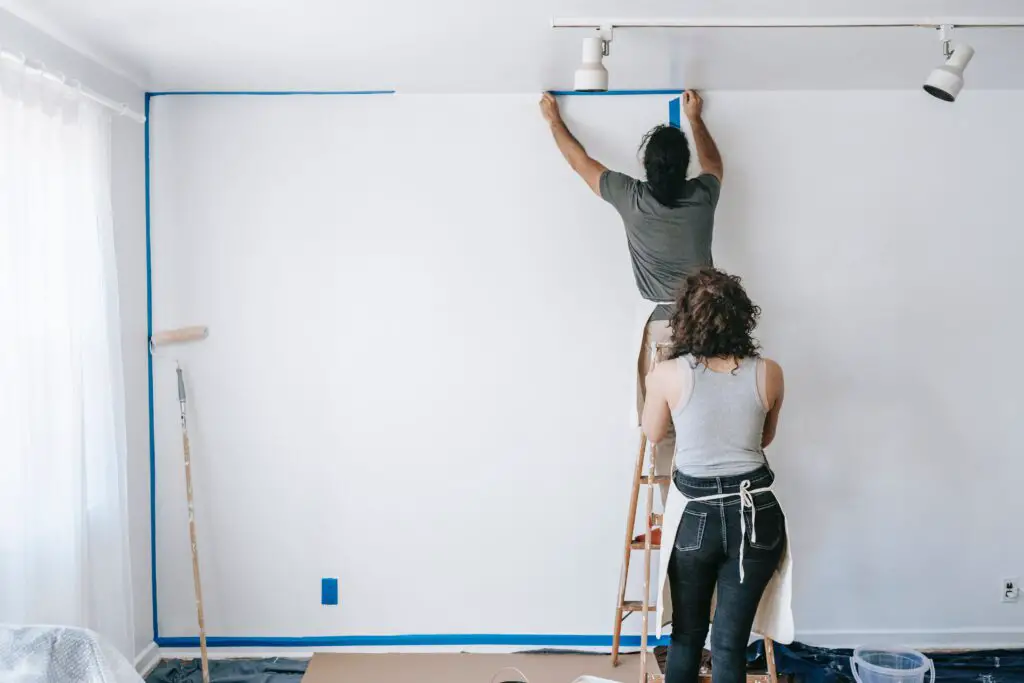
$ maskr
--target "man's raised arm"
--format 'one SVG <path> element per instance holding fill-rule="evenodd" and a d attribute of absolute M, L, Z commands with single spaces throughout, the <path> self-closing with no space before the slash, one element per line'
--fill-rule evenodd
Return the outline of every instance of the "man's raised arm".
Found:
<path fill-rule="evenodd" d="M 600 196 L 600 181 L 602 174 L 608 169 L 600 163 L 589 156 L 584 148 L 572 134 L 562 120 L 556 99 L 549 93 L 545 93 L 540 102 L 540 106 L 543 117 L 548 122 L 557 146 L 566 160 L 576 173 L 582 177 L 596 194 Z"/>
<path fill-rule="evenodd" d="M 690 123 L 698 158 L 703 173 L 715 176 L 721 182 L 724 170 L 721 155 L 711 135 L 702 119 L 702 99 L 697 91 L 686 91 L 683 95 L 683 109 Z"/>

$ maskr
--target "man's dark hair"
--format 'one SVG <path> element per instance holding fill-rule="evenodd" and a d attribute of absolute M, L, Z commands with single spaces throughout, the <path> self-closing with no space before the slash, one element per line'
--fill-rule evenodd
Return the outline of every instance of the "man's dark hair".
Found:
<path fill-rule="evenodd" d="M 655 199 L 664 206 L 674 207 L 679 205 L 687 175 L 690 158 L 690 148 L 686 137 L 682 130 L 673 126 L 659 125 L 648 132 L 644 137 L 640 146 L 648 185 Z"/>

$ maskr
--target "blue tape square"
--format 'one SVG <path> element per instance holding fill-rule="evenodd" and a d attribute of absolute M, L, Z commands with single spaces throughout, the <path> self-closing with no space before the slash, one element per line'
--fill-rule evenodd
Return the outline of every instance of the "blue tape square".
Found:
<path fill-rule="evenodd" d="M 324 605 L 338 605 L 338 578 L 322 578 L 321 597 L 321 603 Z"/>

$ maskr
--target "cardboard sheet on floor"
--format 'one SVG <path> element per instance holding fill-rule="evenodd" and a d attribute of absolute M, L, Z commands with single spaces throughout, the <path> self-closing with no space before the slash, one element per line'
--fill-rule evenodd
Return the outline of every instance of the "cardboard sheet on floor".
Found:
<path fill-rule="evenodd" d="M 581 676 L 594 676 L 624 683 L 634 683 L 639 680 L 640 662 L 638 654 L 622 656 L 620 666 L 612 668 L 610 656 L 606 654 L 373 654 L 316 653 L 311 661 L 301 683 L 369 683 L 379 681 L 389 683 L 491 683 L 492 677 L 502 669 L 513 667 L 523 672 L 528 683 L 571 683 Z M 502 672 L 496 683 L 522 680 L 512 670 Z M 648 664 L 657 672 L 657 665 L 653 655 L 648 655 Z"/>

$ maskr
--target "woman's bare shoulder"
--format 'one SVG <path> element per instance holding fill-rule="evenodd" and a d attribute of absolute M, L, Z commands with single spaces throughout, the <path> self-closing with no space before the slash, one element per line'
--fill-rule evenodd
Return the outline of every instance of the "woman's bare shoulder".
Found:
<path fill-rule="evenodd" d="M 776 361 L 767 357 L 763 358 L 765 371 L 764 372 L 764 386 L 767 391 L 770 404 L 774 402 L 774 397 L 781 395 L 784 385 L 784 378 L 782 366 Z"/>
<path fill-rule="evenodd" d="M 657 362 L 650 372 L 647 377 L 647 387 L 653 387 L 664 388 L 671 383 L 674 377 L 678 374 L 677 364 L 678 359 L 671 359 Z"/>

